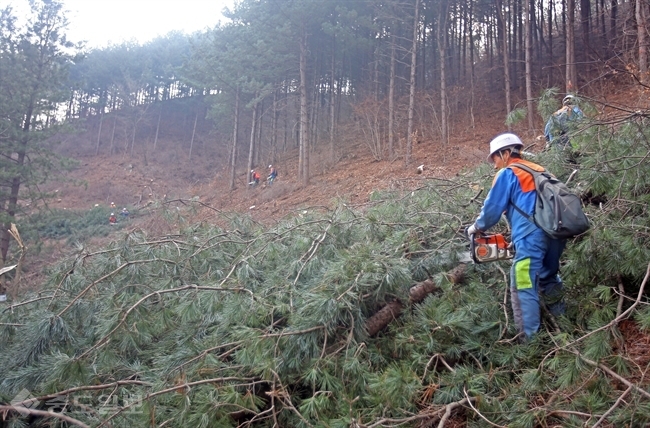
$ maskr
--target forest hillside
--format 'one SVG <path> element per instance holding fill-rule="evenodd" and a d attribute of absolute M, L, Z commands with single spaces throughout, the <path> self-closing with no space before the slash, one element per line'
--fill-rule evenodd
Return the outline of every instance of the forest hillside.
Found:
<path fill-rule="evenodd" d="M 127 44 L 90 52 L 78 51 L 65 37 L 65 15 L 58 0 L 33 1 L 33 21 L 18 29 L 9 9 L 0 13 L 0 204 L 3 301 L 0 305 L 0 426 L 159 427 L 644 427 L 650 423 L 648 376 L 650 329 L 647 283 L 650 278 L 650 114 L 645 47 L 647 4 L 497 1 L 493 2 L 241 1 L 231 13 L 231 24 L 187 37 L 175 33 L 144 46 Z M 544 311 L 540 332 L 522 342 L 512 317 L 508 261 L 468 264 L 464 228 L 475 220 L 495 176 L 485 159 L 489 139 L 508 128 L 522 136 L 527 156 L 545 166 L 579 196 L 592 228 L 570 240 L 560 262 L 567 312 L 555 317 Z M 568 147 L 546 147 L 543 125 L 569 93 L 586 116 L 568 130 Z M 280 172 L 272 185 L 265 178 L 271 164 Z M 259 186 L 250 186 L 252 169 L 263 173 Z M 493 228 L 509 237 L 506 221 Z"/>
<path fill-rule="evenodd" d="M 123 219 L 100 240 L 68 240 L 58 261 L 50 267 L 37 290 L 14 295 L 0 318 L 3 348 L 1 391 L 7 424 L 91 426 L 373 426 L 455 427 L 474 426 L 645 426 L 650 420 L 646 372 L 650 363 L 646 282 L 650 276 L 647 201 L 647 104 L 624 114 L 616 97 L 608 97 L 608 110 L 586 122 L 573 137 L 574 150 L 539 150 L 535 138 L 527 138 L 536 160 L 564 179 L 574 177 L 571 187 L 582 195 L 593 229 L 569 243 L 562 266 L 569 304 L 566 316 L 546 319 L 544 330 L 525 345 L 516 341 L 507 288 L 508 261 L 468 266 L 461 255 L 468 247 L 461 230 L 475 218 L 494 173 L 484 160 L 488 134 L 458 142 L 447 150 L 435 151 L 435 142 L 421 142 L 413 157 L 426 165 L 421 173 L 400 163 L 370 160 L 368 147 L 360 146 L 322 178 L 340 180 L 321 187 L 316 179 L 305 189 L 284 171 L 272 186 L 250 189 L 243 182 L 234 192 L 220 191 L 218 177 L 197 185 L 171 173 L 138 178 L 146 189 L 129 219 Z M 78 160 L 89 189 L 101 184 L 104 174 L 113 173 L 115 187 L 128 183 L 118 176 L 140 177 L 123 169 L 117 159 L 92 155 Z M 76 202 L 92 213 L 112 209 L 69 188 L 60 187 L 61 203 Z M 625 104 L 644 95 L 643 87 L 618 88 Z M 271 195 L 253 208 L 249 201 L 266 193 Z M 292 165 L 289 151 L 283 165 Z"/>

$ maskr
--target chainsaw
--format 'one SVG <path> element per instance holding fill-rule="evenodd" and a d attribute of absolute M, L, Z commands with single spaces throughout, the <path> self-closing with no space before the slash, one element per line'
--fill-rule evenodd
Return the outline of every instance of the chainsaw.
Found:
<path fill-rule="evenodd" d="M 488 262 L 511 259 L 514 257 L 514 250 L 506 240 L 502 234 L 484 235 L 486 234 L 474 234 L 470 236 L 470 250 L 469 254 L 474 263 L 478 264 Z"/>

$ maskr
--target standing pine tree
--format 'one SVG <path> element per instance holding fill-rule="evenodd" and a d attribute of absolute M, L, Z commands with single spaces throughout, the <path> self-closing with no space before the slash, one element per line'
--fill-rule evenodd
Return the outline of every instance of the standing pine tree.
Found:
<path fill-rule="evenodd" d="M 35 185 L 43 182 L 53 169 L 52 154 L 43 144 L 55 128 L 57 104 L 66 98 L 67 65 L 71 62 L 73 45 L 67 41 L 64 32 L 67 22 L 63 12 L 63 3 L 56 0 L 36 0 L 30 2 L 31 9 L 29 18 L 24 26 L 18 26 L 15 15 L 10 7 L 0 11 L 0 106 L 0 220 L 2 226 L 0 241 L 0 253 L 3 263 L 7 260 L 10 241 L 9 227 L 20 210 L 19 199 L 24 197 L 34 199 L 42 197 Z"/>

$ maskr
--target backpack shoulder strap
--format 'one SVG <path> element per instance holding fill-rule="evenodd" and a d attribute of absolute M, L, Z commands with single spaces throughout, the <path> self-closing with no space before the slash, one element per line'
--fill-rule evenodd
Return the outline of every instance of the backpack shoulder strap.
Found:
<path fill-rule="evenodd" d="M 534 173 L 545 173 L 546 169 L 542 167 L 541 171 L 537 171 L 528 166 L 523 163 L 519 162 L 514 162 L 507 166 L 509 168 L 513 167 L 517 167 L 525 171 L 526 171 L 532 175 L 534 175 Z"/>
<path fill-rule="evenodd" d="M 539 171 L 535 171 L 531 168 L 523 164 L 518 162 L 515 162 L 507 166 L 507 168 L 517 167 L 529 173 L 534 176 L 534 172 L 541 172 Z M 513 207 L 524 217 L 531 222 L 535 224 L 534 219 L 532 215 L 529 215 L 520 208 L 513 202 L 512 203 Z"/>

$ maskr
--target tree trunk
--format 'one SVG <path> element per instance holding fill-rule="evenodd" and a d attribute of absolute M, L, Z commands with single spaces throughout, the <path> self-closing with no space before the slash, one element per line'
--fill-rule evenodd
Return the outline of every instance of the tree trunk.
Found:
<path fill-rule="evenodd" d="M 336 104 L 335 89 L 335 85 L 336 45 L 336 39 L 334 36 L 333 45 L 331 63 L 331 67 L 329 87 L 330 101 L 329 107 L 330 125 L 330 160 L 333 164 L 336 161 L 335 156 L 335 123 L 336 125 L 335 114 L 336 110 L 335 108 Z"/>
<path fill-rule="evenodd" d="M 553 27 L 552 25 L 553 21 L 554 1 L 550 0 L 548 7 L 548 47 L 549 45 L 548 52 L 551 64 L 554 64 L 553 51 Z M 549 82 L 553 81 L 553 67 L 548 67 L 548 76 Z"/>
<path fill-rule="evenodd" d="M 646 39 L 646 15 L 645 10 L 646 8 L 644 0 L 636 0 L 635 12 L 637 27 L 638 45 L 639 77 L 640 83 L 646 83 L 648 80 L 648 61 Z"/>
<path fill-rule="evenodd" d="M 239 122 L 239 114 L 240 92 L 238 87 L 235 96 L 234 118 L 233 131 L 233 140 L 231 153 L 230 166 L 230 190 L 234 190 L 235 186 L 236 168 L 237 146 L 237 141 Z"/>
<path fill-rule="evenodd" d="M 395 319 L 400 316 L 405 305 L 401 301 L 396 299 L 389 303 L 366 321 L 365 327 L 368 335 L 372 337 L 385 328 Z M 417 303 L 421 302 L 430 294 L 440 289 L 440 286 L 430 279 L 412 285 L 409 291 L 409 303 Z M 453 284 L 460 284 L 464 279 L 465 264 L 461 264 L 447 273 L 446 278 Z"/>
<path fill-rule="evenodd" d="M 299 177 L 305 186 L 309 184 L 309 158 L 308 129 L 308 124 L 307 82 L 307 41 L 304 29 L 300 39 L 300 57 L 299 62 L 300 84 L 300 127 L 299 148 L 300 154 Z"/>
<path fill-rule="evenodd" d="M 250 172 L 253 168 L 253 163 L 255 147 L 255 141 L 257 121 L 258 106 L 256 103 L 253 107 L 251 130 L 249 145 L 249 149 L 247 165 L 247 176 L 250 176 Z"/>
<path fill-rule="evenodd" d="M 157 122 L 155 135 L 153 148 L 154 152 L 156 151 L 159 132 L 161 120 L 163 105 L 161 101 L 160 106 L 159 113 Z"/>
<path fill-rule="evenodd" d="M 566 36 L 566 58 L 565 93 L 574 92 L 577 87 L 577 73 L 575 59 L 575 33 L 574 29 L 575 21 L 575 0 L 567 0 L 567 13 Z"/>
<path fill-rule="evenodd" d="M 411 52 L 410 86 L 410 91 L 409 96 L 407 142 L 405 160 L 405 165 L 410 166 L 414 134 L 414 122 L 416 79 L 417 53 L 417 46 L 419 22 L 419 0 L 415 0 L 413 27 L 413 36 Z"/>
<path fill-rule="evenodd" d="M 508 39 L 508 26 L 503 13 L 502 4 L 502 0 L 497 0 L 497 16 L 498 20 L 501 24 L 502 41 L 502 51 L 504 70 L 504 88 L 506 103 L 506 113 L 511 112 L 511 98 L 509 62 Z M 508 125 L 508 130 L 510 130 L 510 125 Z"/>
<path fill-rule="evenodd" d="M 2 232 L 0 240 L 0 254 L 4 265 L 7 259 L 9 245 L 11 237 L 10 229 L 15 217 L 17 210 L 17 204 L 21 182 L 21 176 L 15 175 L 11 182 L 10 194 L 7 200 L 7 208 L 6 212 L 8 221 L 3 224 Z M 24 165 L 27 152 L 27 148 L 32 119 L 34 112 L 35 97 L 36 89 L 31 96 L 25 116 L 25 121 L 23 125 L 20 145 L 17 148 L 17 156 L 16 163 L 19 171 Z"/>
<path fill-rule="evenodd" d="M 618 0 L 611 0 L 610 7 L 610 35 L 609 39 L 611 44 L 616 38 L 617 36 L 617 27 L 616 29 L 617 21 L 617 12 Z"/>
<path fill-rule="evenodd" d="M 532 54 L 531 26 L 530 13 L 531 9 L 530 4 L 531 0 L 522 0 L 524 4 L 524 39 L 525 61 L 525 75 L 526 97 L 527 105 L 528 127 L 528 132 L 531 137 L 534 132 L 534 113 L 532 89 L 532 77 L 531 73 L 532 65 Z"/>
<path fill-rule="evenodd" d="M 134 144 L 136 136 L 137 125 L 139 121 L 136 119 L 133 125 L 133 129 L 131 141 L 130 150 L 130 155 L 131 159 L 133 158 L 134 150 Z M 135 112 L 133 113 L 137 115 L 137 113 Z"/>
<path fill-rule="evenodd" d="M 199 112 L 197 111 L 195 115 L 195 119 L 190 143 L 190 146 L 188 158 L 190 161 L 192 156 L 193 145 L 195 137 L 197 124 L 198 120 L 198 116 Z"/>
<path fill-rule="evenodd" d="M 447 100 L 446 79 L 446 52 L 447 16 L 448 2 L 444 1 L 440 6 L 439 21 L 437 35 L 437 42 L 440 59 L 440 95 L 441 109 L 440 113 L 441 121 L 441 136 L 440 140 L 443 145 L 447 145 L 449 141 L 448 132 Z"/>
<path fill-rule="evenodd" d="M 272 116 L 271 145 L 269 152 L 269 160 L 271 164 L 274 164 L 275 162 L 277 150 L 277 135 L 278 131 L 279 111 L 278 105 L 279 103 L 278 90 L 275 90 L 273 94 Z"/>
<path fill-rule="evenodd" d="M 100 115 L 99 126 L 97 140 L 96 147 L 96 151 L 95 155 L 97 156 L 99 154 L 100 142 L 102 127 L 104 116 L 104 112 L 102 111 L 101 110 Z"/>
<path fill-rule="evenodd" d="M 581 51 L 582 52 L 581 59 L 582 61 L 586 62 L 588 58 L 588 53 L 590 50 L 590 35 L 591 21 L 590 23 L 591 15 L 591 0 L 580 0 L 580 22 L 582 30 L 582 34 L 583 44 Z"/>
<path fill-rule="evenodd" d="M 391 161 L 394 159 L 394 128 L 395 106 L 394 97 L 395 99 L 395 84 L 396 62 L 396 37 L 394 33 L 392 35 L 392 41 L 390 69 L 389 94 L 388 97 L 388 154 Z"/>
<path fill-rule="evenodd" d="M 600 41 L 600 45 L 599 54 L 604 58 L 606 58 L 608 54 L 608 46 L 606 24 L 605 20 L 607 12 L 605 5 L 605 0 L 600 0 L 596 2 L 599 6 L 598 21 Z"/>

